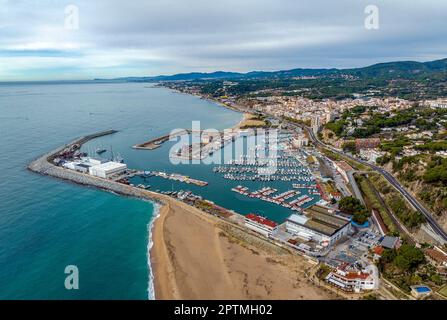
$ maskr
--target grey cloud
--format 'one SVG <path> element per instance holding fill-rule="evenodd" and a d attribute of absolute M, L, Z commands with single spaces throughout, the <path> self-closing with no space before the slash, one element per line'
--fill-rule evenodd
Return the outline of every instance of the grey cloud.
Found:
<path fill-rule="evenodd" d="M 21 62 L 11 49 L 17 47 L 22 51 L 29 47 L 33 50 L 58 50 L 58 44 L 63 54 L 59 58 L 71 55 L 71 61 L 53 60 L 54 65 L 47 61 L 42 70 L 62 64 L 66 69 L 71 63 L 77 77 L 81 68 L 83 76 L 88 78 L 102 76 L 108 67 L 107 76 L 116 68 L 116 76 L 124 76 L 128 74 L 119 74 L 123 68 L 132 75 L 151 75 L 176 72 L 226 70 L 242 71 L 283 69 L 297 67 L 353 67 L 390 60 L 410 59 L 421 60 L 447 57 L 445 39 L 447 3 L 443 1 L 365 0 L 319 0 L 307 1 L 285 0 L 231 0 L 221 1 L 187 0 L 95 0 L 71 0 L 80 10 L 80 30 L 69 32 L 63 28 L 65 1 L 55 0 L 14 1 L 0 0 L 0 51 L 10 52 L 17 66 L 4 75 L 0 68 L 0 77 L 12 77 L 15 69 L 27 68 L 27 64 Z M 363 25 L 365 17 L 364 8 L 372 2 L 380 8 L 380 30 L 366 30 Z M 0 58 L 0 66 L 7 63 L 4 53 Z"/>

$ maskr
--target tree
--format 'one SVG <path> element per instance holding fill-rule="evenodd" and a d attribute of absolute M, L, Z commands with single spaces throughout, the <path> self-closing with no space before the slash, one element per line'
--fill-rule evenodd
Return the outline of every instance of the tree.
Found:
<path fill-rule="evenodd" d="M 370 214 L 366 207 L 357 199 L 351 196 L 350 197 L 346 197 L 340 200 L 339 205 L 340 210 L 345 213 L 352 215 L 353 215 L 353 221 L 358 224 L 362 225 L 366 223 L 368 220 L 370 216 Z"/>
<path fill-rule="evenodd" d="M 364 225 L 368 220 L 370 216 L 369 212 L 365 212 L 361 211 L 363 212 L 358 212 L 354 213 L 353 220 L 356 223 L 360 225 Z"/>
<path fill-rule="evenodd" d="M 416 269 L 419 265 L 425 261 L 424 253 L 419 249 L 411 245 L 404 244 L 397 250 L 397 254 L 393 262 L 396 266 L 403 271 L 411 271 Z"/>
<path fill-rule="evenodd" d="M 343 151 L 348 152 L 355 153 L 357 152 L 356 145 L 355 141 L 348 141 L 344 143 L 342 147 L 343 149 Z"/>
<path fill-rule="evenodd" d="M 353 214 L 357 211 L 359 211 L 365 208 L 359 200 L 351 196 L 344 198 L 340 200 L 339 205 L 340 210 L 348 214 Z"/>

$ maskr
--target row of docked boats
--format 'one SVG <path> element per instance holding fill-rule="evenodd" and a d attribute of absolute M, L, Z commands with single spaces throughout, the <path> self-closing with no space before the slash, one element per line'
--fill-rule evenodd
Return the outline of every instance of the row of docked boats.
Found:
<path fill-rule="evenodd" d="M 239 186 L 234 188 L 233 187 L 232 191 L 251 198 L 255 198 L 264 201 L 276 204 L 292 210 L 299 211 L 303 210 L 302 206 L 309 202 L 313 201 L 314 199 L 308 195 L 303 195 L 294 200 L 290 202 L 286 201 L 300 194 L 300 191 L 296 190 L 289 190 L 278 195 L 271 196 L 279 190 L 270 187 L 266 187 L 256 191 L 252 192 L 247 187 Z"/>
<path fill-rule="evenodd" d="M 223 178 L 233 181 L 261 181 L 265 182 L 272 181 L 282 181 L 286 182 L 297 181 L 311 182 L 314 180 L 309 177 L 301 175 L 277 175 L 273 169 L 271 172 L 262 172 L 259 174 L 234 174 L 230 173 L 223 175 Z"/>
<path fill-rule="evenodd" d="M 254 167 L 267 166 L 286 167 L 291 168 L 301 168 L 301 170 L 304 170 L 309 171 L 305 168 L 304 168 L 302 164 L 297 161 L 291 160 L 290 159 L 284 160 L 270 159 L 272 158 L 266 159 L 252 158 L 254 159 L 244 159 L 236 160 L 232 159 L 225 162 L 226 165 L 235 166 L 250 166 Z"/>
<path fill-rule="evenodd" d="M 258 173 L 262 171 L 263 173 L 267 171 L 272 171 L 271 174 L 290 175 L 302 175 L 308 177 L 312 175 L 306 170 L 302 168 L 289 168 L 267 167 L 263 167 L 259 168 L 255 167 L 246 167 L 222 166 L 218 166 L 213 168 L 213 173 L 231 173 L 235 174 L 242 173 Z"/>

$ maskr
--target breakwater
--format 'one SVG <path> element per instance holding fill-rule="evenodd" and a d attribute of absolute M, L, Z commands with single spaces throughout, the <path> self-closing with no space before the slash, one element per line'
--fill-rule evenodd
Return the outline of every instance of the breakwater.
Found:
<path fill-rule="evenodd" d="M 79 147 L 91 140 L 99 137 L 116 133 L 116 130 L 109 130 L 81 137 L 38 158 L 29 164 L 27 168 L 31 171 L 40 174 L 66 180 L 82 185 L 90 186 L 122 195 L 144 199 L 157 202 L 162 204 L 164 196 L 156 193 L 110 180 L 97 177 L 56 166 L 52 161 L 56 158 L 59 153 L 65 149 L 78 145 Z"/>

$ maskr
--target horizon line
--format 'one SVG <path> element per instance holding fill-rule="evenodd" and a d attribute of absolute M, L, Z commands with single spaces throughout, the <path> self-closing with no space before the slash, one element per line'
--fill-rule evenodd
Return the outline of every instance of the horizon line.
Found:
<path fill-rule="evenodd" d="M 379 62 L 360 67 L 341 68 L 333 67 L 311 68 L 296 67 L 289 69 L 277 69 L 269 71 L 263 70 L 253 70 L 245 72 L 217 70 L 205 72 L 198 71 L 182 72 L 174 73 L 165 75 L 161 74 L 157 75 L 135 76 L 119 76 L 112 78 L 96 78 L 96 77 L 85 79 L 69 79 L 37 80 L 0 80 L 0 84 L 25 83 L 41 83 L 64 82 L 82 82 L 105 81 L 103 82 L 112 81 L 125 81 L 126 78 L 146 78 L 169 77 L 179 75 L 183 75 L 195 73 L 204 74 L 210 74 L 222 72 L 225 73 L 234 73 L 238 74 L 245 75 L 252 73 L 261 72 L 271 73 L 288 71 L 301 69 L 302 70 L 349 70 L 366 68 L 377 65 L 391 63 L 402 63 L 409 62 L 422 63 L 426 63 L 438 61 L 447 60 L 447 57 L 438 59 L 425 61 L 411 60 L 393 60 L 385 62 Z"/>

